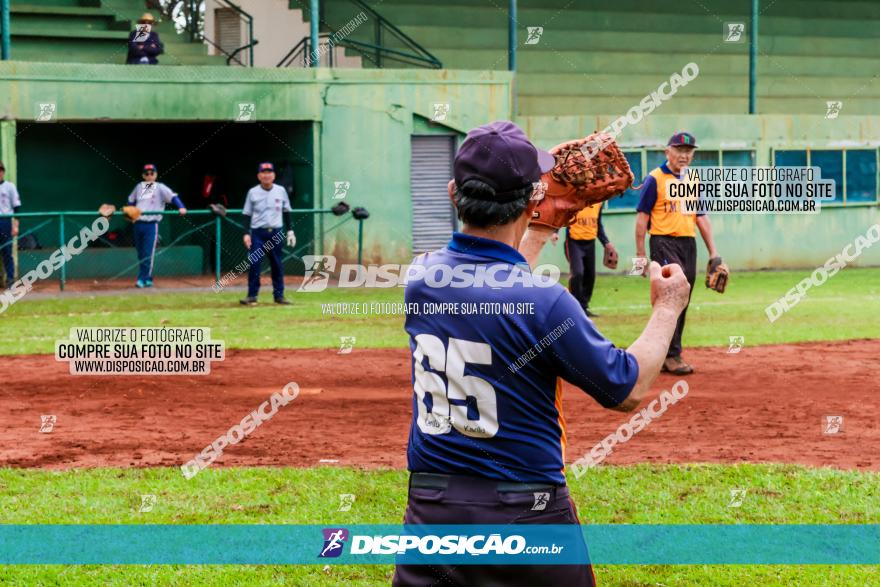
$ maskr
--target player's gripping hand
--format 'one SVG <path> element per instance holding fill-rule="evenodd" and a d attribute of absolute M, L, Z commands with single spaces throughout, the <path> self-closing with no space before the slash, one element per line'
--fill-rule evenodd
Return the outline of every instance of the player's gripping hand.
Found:
<path fill-rule="evenodd" d="M 650 303 L 655 308 L 666 307 L 674 311 L 678 316 L 688 304 L 690 292 L 690 285 L 680 266 L 676 264 L 670 264 L 662 267 L 656 262 L 651 261 L 648 270 L 650 278 Z"/>
<path fill-rule="evenodd" d="M 251 237 L 249 234 L 245 234 L 244 236 L 243 234 L 243 242 L 245 246 L 248 250 L 250 249 L 252 244 Z"/>
<path fill-rule="evenodd" d="M 187 209 L 185 208 L 179 208 L 179 210 L 178 210 L 180 215 L 186 215 L 187 213 Z"/>
<path fill-rule="evenodd" d="M 296 240 L 295 235 L 293 230 L 288 230 L 286 234 L 286 244 L 290 247 L 294 247 L 296 243 Z"/>

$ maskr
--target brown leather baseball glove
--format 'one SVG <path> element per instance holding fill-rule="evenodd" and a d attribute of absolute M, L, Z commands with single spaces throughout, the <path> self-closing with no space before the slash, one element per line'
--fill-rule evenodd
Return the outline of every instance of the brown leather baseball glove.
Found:
<path fill-rule="evenodd" d="M 100 215 L 108 218 L 113 215 L 116 211 L 116 207 L 111 204 L 103 204 L 99 207 L 98 212 Z"/>
<path fill-rule="evenodd" d="M 612 247 L 606 246 L 604 250 L 603 260 L 603 264 L 610 269 L 617 269 L 619 257 L 617 251 Z"/>
<path fill-rule="evenodd" d="M 135 206 L 124 206 L 122 209 L 123 214 L 128 221 L 133 223 L 142 215 L 141 210 Z"/>
<path fill-rule="evenodd" d="M 569 226 L 579 211 L 588 205 L 604 202 L 614 196 L 621 194 L 633 185 L 634 176 L 623 154 L 612 137 L 605 133 L 596 132 L 583 139 L 566 142 L 551 149 L 550 153 L 556 157 L 556 166 L 540 178 L 547 186 L 544 196 L 535 209 L 530 225 L 541 225 L 555 229 Z"/>
<path fill-rule="evenodd" d="M 705 284 L 707 288 L 712 289 L 720 293 L 724 293 L 729 280 L 729 269 L 723 262 L 721 257 L 714 257 L 708 261 Z"/>

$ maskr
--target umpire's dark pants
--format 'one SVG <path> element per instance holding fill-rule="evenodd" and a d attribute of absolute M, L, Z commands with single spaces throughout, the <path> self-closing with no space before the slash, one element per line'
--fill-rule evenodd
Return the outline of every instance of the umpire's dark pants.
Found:
<path fill-rule="evenodd" d="M 569 497 L 568 488 L 549 485 L 527 491 L 517 487 L 515 491 L 507 491 L 494 480 L 460 476 L 437 476 L 414 473 L 410 479 L 408 504 L 404 519 L 404 524 L 579 524 L 575 507 Z M 461 586 L 466 587 L 538 587 L 542 586 L 563 587 L 595 587 L 595 580 L 591 565 L 397 565 L 392 582 L 393 587 Z M 536 491 L 550 492 L 549 502 L 542 511 L 533 511 Z M 424 477 L 446 479 L 446 487 L 421 487 Z"/>
<path fill-rule="evenodd" d="M 280 228 L 267 228 L 251 228 L 251 248 L 249 249 L 248 260 L 250 264 L 248 275 L 248 297 L 257 297 L 260 286 L 260 275 L 263 255 L 268 256 L 270 264 L 274 299 L 283 298 L 284 292 L 283 258 L 282 256 L 284 236 Z"/>
<path fill-rule="evenodd" d="M 588 308 L 593 291 L 596 277 L 596 263 L 595 259 L 596 239 L 584 240 L 578 240 L 567 237 L 565 243 L 565 253 L 570 265 L 569 291 L 585 310 Z"/>
<path fill-rule="evenodd" d="M 658 235 L 651 235 L 649 242 L 651 260 L 657 262 L 661 265 L 676 263 L 680 265 L 690 285 L 689 301 L 695 284 L 697 252 L 695 237 L 678 237 Z M 680 315 L 666 357 L 676 357 L 681 355 L 682 349 L 681 341 L 684 328 L 687 309 L 687 306 Z"/>
<path fill-rule="evenodd" d="M 13 251 L 12 222 L 12 218 L 0 218 L 0 254 L 6 275 L 6 287 L 10 287 L 13 284 L 15 271 Z"/>

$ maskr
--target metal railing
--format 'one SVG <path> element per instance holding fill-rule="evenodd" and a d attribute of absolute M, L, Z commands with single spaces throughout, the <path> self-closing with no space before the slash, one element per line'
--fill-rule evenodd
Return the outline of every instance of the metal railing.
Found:
<path fill-rule="evenodd" d="M 215 284 L 247 260 L 247 252 L 241 239 L 245 232 L 241 209 L 229 209 L 225 216 L 216 215 L 211 210 L 189 209 L 184 217 L 175 210 L 148 213 L 166 216 L 159 226 L 159 245 L 155 253 L 155 274 L 157 278 L 200 278 L 203 286 L 205 277 L 212 276 Z M 0 217 L 19 219 L 20 234 L 0 246 L 0 250 L 8 247 L 14 251 L 17 279 L 47 259 L 93 223 L 100 216 L 94 211 L 61 211 L 57 212 L 25 212 Z M 109 220 L 110 228 L 90 242 L 86 248 L 90 255 L 72 257 L 61 265 L 47 280 L 58 280 L 61 292 L 71 277 L 68 263 L 73 267 L 74 279 L 113 281 L 119 279 L 134 279 L 139 264 L 134 246 L 132 224 L 123 220 L 122 212 L 116 212 Z M 348 212 L 332 225 L 312 234 L 314 216 L 325 214 L 338 215 L 332 209 L 293 209 L 294 229 L 299 238 L 294 248 L 284 245 L 282 258 L 288 274 L 302 272 L 302 255 L 312 254 L 323 237 L 353 220 L 358 222 L 358 236 L 357 253 L 358 263 L 362 261 L 363 220 Z M 6 274 L 0 270 L 0 279 Z"/>
<path fill-rule="evenodd" d="M 209 10 L 208 4 L 212 1 L 223 7 L 231 9 L 237 14 L 240 21 L 244 24 L 246 32 L 246 43 L 230 51 L 224 48 L 207 36 L 204 27 L 204 16 L 199 7 L 199 0 L 188 0 L 187 4 L 188 10 L 185 16 L 185 29 L 188 33 L 192 42 L 200 41 L 206 43 L 225 56 L 227 65 L 231 65 L 233 61 L 242 66 L 253 67 L 254 63 L 254 48 L 259 42 L 254 36 L 254 19 L 250 14 L 229 0 L 209 0 L 205 2 L 205 10 Z M 238 56 L 246 51 L 246 57 L 242 60 Z"/>
<path fill-rule="evenodd" d="M 319 35 L 319 46 L 317 51 L 312 52 L 310 36 L 304 37 L 296 43 L 286 55 L 278 62 L 277 67 L 288 67 L 295 64 L 301 57 L 304 68 L 309 66 L 314 58 L 320 59 L 320 38 L 327 39 L 330 67 L 334 66 L 333 48 L 337 46 L 350 48 L 379 68 L 385 67 L 385 62 L 391 61 L 408 65 L 438 69 L 442 68 L 442 63 L 435 56 L 383 16 L 361 0 L 348 0 L 367 15 L 373 27 L 372 35 L 373 43 L 356 40 L 342 35 L 322 18 L 320 20 L 325 32 Z M 384 45 L 388 38 L 397 39 L 407 50 L 396 49 Z"/>

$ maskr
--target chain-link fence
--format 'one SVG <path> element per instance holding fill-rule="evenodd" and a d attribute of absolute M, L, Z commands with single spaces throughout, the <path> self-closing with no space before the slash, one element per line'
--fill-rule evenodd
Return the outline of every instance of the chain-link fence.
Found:
<path fill-rule="evenodd" d="M 129 285 L 137 279 L 139 262 L 135 241 L 135 225 L 125 220 L 120 211 L 105 219 L 94 212 L 34 212 L 17 214 L 12 222 L 9 216 L 0 216 L 0 261 L 14 260 L 15 281 L 34 271 L 37 283 L 56 282 L 62 290 L 73 285 L 85 289 L 101 286 Z M 209 210 L 189 210 L 185 216 L 171 209 L 162 213 L 163 218 L 156 226 L 156 238 L 146 240 L 147 251 L 153 259 L 152 275 L 156 281 L 169 285 L 192 286 L 214 286 L 247 281 L 248 253 L 243 241 L 244 220 L 241 210 L 229 210 L 224 217 Z M 302 256 L 317 253 L 321 237 L 348 223 L 357 222 L 362 235 L 363 222 L 349 213 L 336 217 L 331 209 L 295 209 L 291 215 L 297 243 L 293 247 L 281 242 L 285 275 L 302 275 L 304 271 Z M 3 225 L 18 223 L 17 237 L 4 238 Z M 317 233 L 316 215 L 331 214 L 321 233 Z M 11 286 L 5 271 L 0 271 L 0 289 Z M 262 263 L 262 273 L 269 273 L 269 263 Z M 151 241 L 155 241 L 155 251 L 150 250 Z M 360 238 L 357 251 L 360 259 Z"/>

